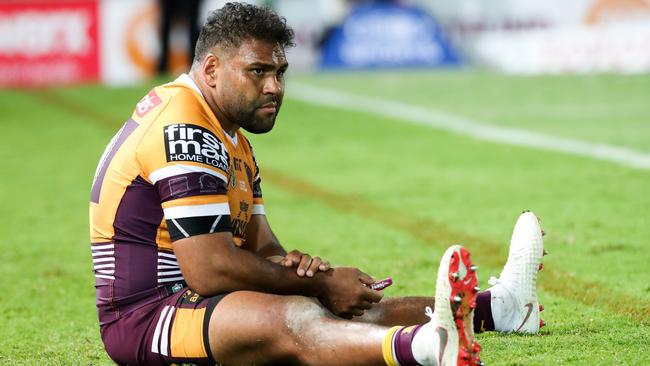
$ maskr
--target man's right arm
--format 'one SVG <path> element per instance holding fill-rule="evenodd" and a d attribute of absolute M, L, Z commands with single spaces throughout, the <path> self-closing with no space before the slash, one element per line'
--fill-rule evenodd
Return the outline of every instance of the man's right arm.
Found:
<path fill-rule="evenodd" d="M 320 273 L 312 278 L 298 277 L 295 269 L 281 266 L 234 245 L 228 198 L 229 157 L 226 146 L 220 139 L 221 133 L 198 112 L 187 109 L 199 108 L 196 104 L 186 105 L 180 100 L 181 109 L 166 108 L 167 115 L 161 114 L 138 144 L 136 154 L 143 178 L 152 184 L 160 202 L 174 251 L 184 279 L 193 290 L 204 296 L 241 290 L 247 290 L 278 294 L 292 294 L 316 297 L 335 314 L 345 316 L 357 315 L 381 298 L 381 293 L 369 290 L 362 284 L 371 281 L 370 277 L 353 268 L 343 268 Z M 210 164 L 202 150 L 189 148 L 210 144 Z M 183 161 L 179 161 L 178 152 L 185 154 Z M 181 116 L 184 123 L 177 122 Z"/>
<path fill-rule="evenodd" d="M 285 295 L 300 295 L 318 298 L 334 314 L 344 317 L 359 316 L 382 298 L 383 293 L 368 289 L 365 285 L 373 282 L 372 278 L 355 268 L 340 267 L 324 272 L 319 272 L 312 278 L 297 276 L 294 269 L 281 266 L 235 246 L 232 241 L 232 235 L 229 231 L 209 234 L 197 235 L 177 240 L 173 244 L 175 254 L 186 282 L 190 288 L 203 296 L 211 296 L 219 293 L 246 290 Z"/>

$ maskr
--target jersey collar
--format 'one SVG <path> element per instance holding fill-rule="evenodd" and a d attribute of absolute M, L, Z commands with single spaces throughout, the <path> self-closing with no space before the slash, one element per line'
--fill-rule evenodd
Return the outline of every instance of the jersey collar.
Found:
<path fill-rule="evenodd" d="M 191 77 L 188 74 L 182 73 L 174 82 L 186 85 L 187 86 L 194 90 L 198 93 L 203 97 L 204 97 L 201 91 L 198 86 Z"/>
<path fill-rule="evenodd" d="M 193 79 L 187 74 L 183 72 L 174 82 L 186 85 L 187 86 L 196 91 L 200 95 L 205 98 L 202 93 L 200 89 Z M 229 139 L 233 146 L 237 146 L 238 141 L 237 134 L 232 138 L 228 133 L 224 131 L 224 135 Z"/>

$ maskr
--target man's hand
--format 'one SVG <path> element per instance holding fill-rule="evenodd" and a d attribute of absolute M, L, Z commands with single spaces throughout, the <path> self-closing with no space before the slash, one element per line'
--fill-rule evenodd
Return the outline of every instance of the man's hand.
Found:
<path fill-rule="evenodd" d="M 350 319 L 355 316 L 361 316 L 365 311 L 371 308 L 373 304 L 379 302 L 383 296 L 383 292 L 369 289 L 366 285 L 372 284 L 374 279 L 356 268 L 348 267 L 338 267 L 324 273 L 327 277 L 324 283 L 323 291 L 318 297 L 319 301 L 334 314 L 343 318 Z"/>
<path fill-rule="evenodd" d="M 331 267 L 329 262 L 321 259 L 320 257 L 311 257 L 309 254 L 303 253 L 297 250 L 293 250 L 282 257 L 277 256 L 266 258 L 285 267 L 298 267 L 296 272 L 299 277 L 313 277 L 317 271 L 327 272 Z"/>

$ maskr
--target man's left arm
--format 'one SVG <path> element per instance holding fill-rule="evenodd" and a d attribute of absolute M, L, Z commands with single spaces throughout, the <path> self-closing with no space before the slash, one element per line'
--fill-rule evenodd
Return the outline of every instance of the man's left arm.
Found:
<path fill-rule="evenodd" d="M 318 257 L 312 257 L 308 254 L 295 250 L 288 253 L 284 249 L 271 229 L 267 219 L 265 215 L 253 215 L 247 226 L 245 236 L 245 240 L 243 248 L 257 254 L 259 256 L 286 267 L 296 267 L 296 272 L 299 277 L 303 276 L 312 277 L 318 271 L 327 271 L 330 267 L 330 263 Z"/>

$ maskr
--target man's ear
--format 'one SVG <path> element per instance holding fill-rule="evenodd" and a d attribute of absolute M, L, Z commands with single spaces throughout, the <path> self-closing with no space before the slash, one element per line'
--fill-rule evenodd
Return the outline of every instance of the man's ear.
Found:
<path fill-rule="evenodd" d="M 202 69 L 204 76 L 206 84 L 211 87 L 215 87 L 217 80 L 217 71 L 220 66 L 220 61 L 218 57 L 210 53 L 205 57 L 202 65 Z"/>

